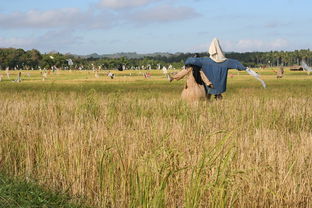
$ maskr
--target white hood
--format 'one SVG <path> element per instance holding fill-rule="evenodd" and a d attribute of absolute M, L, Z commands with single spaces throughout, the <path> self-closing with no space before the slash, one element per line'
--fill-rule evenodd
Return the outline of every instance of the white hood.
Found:
<path fill-rule="evenodd" d="M 210 55 L 210 58 L 214 61 L 220 63 L 220 62 L 224 62 L 226 59 L 226 58 L 220 46 L 218 39 L 214 38 L 212 41 L 208 51 Z"/>

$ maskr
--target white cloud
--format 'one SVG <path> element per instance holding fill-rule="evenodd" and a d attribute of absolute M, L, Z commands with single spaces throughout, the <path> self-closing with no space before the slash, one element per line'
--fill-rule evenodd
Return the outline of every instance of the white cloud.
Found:
<path fill-rule="evenodd" d="M 153 23 L 167 22 L 178 21 L 193 18 L 199 16 L 200 16 L 193 8 L 185 7 L 175 7 L 167 5 L 163 5 L 154 7 L 141 11 L 137 11 L 129 15 L 128 18 L 129 19 L 135 22 L 140 24 Z"/>
<path fill-rule="evenodd" d="M 174 21 L 179 21 L 195 17 L 200 15 L 192 8 L 183 6 L 177 7 L 172 4 L 178 0 L 159 0 L 155 4 L 156 0 L 103 0 L 99 3 L 106 6 L 106 8 L 94 6 L 85 11 L 77 8 L 68 8 L 47 10 L 43 11 L 39 10 L 20 11 L 9 13 L 0 13 L 0 29 L 63 29 L 67 28 L 78 29 L 100 29 L 114 27 L 123 22 L 127 24 L 132 23 L 145 23 L 143 24 L 159 22 L 164 23 Z M 114 11 L 111 9 L 118 9 L 121 8 L 129 8 L 125 10 Z M 164 5 L 164 3 L 169 3 L 169 5 Z M 144 7 L 144 5 L 148 5 L 148 7 Z"/>
<path fill-rule="evenodd" d="M 194 52 L 192 53 L 197 52 L 203 52 L 207 51 L 208 54 L 208 49 L 210 45 L 210 43 L 201 43 L 203 44 L 196 45 L 192 47 L 187 49 L 188 52 Z"/>
<path fill-rule="evenodd" d="M 287 22 L 281 22 L 271 21 L 273 22 L 269 22 L 264 25 L 265 28 L 274 29 L 282 27 L 286 27 L 291 25 L 293 23 Z"/>
<path fill-rule="evenodd" d="M 83 43 L 83 42 L 82 38 L 74 35 L 72 31 L 66 30 L 61 30 L 59 31 L 49 31 L 41 35 L 29 37 L 18 38 L 14 37 L 8 38 L 0 37 L 0 48 L 12 47 L 17 48 L 22 48 L 26 50 L 28 50 L 34 48 L 38 49 L 44 52 L 48 52 L 53 50 L 60 51 L 67 51 Z"/>
<path fill-rule="evenodd" d="M 37 10 L 35 9 L 26 11 L 6 12 L 0 12 L 0 47 L 11 47 L 27 49 L 35 48 L 45 52 L 53 50 L 66 51 L 74 51 L 82 47 L 86 47 L 89 50 L 96 47 L 87 43 L 86 41 L 74 35 L 72 31 L 81 32 L 92 29 L 111 29 L 122 25 L 124 29 L 134 25 L 144 25 L 156 23 L 166 24 L 168 22 L 174 22 L 181 21 L 199 16 L 195 9 L 187 6 L 175 6 L 179 0 L 98 0 L 99 4 L 91 4 L 87 10 L 83 10 L 78 8 L 69 8 L 45 10 Z M 10 37 L 6 34 L 12 34 L 13 30 L 13 34 L 18 31 L 18 35 Z M 93 34 L 100 34 L 104 31 L 93 31 Z M 36 34 L 32 36 L 28 35 L 30 31 Z M 102 35 L 109 39 L 109 34 Z M 1 37 L 3 30 L 5 35 Z"/>
<path fill-rule="evenodd" d="M 15 38 L 17 37 L 6 38 L 0 37 L 0 48 L 14 47 L 15 48 L 27 48 L 31 46 L 33 42 L 31 39 L 25 38 Z"/>
<path fill-rule="evenodd" d="M 97 13 L 89 10 L 85 12 L 75 8 L 68 8 L 64 9 L 48 10 L 46 11 L 32 10 L 25 12 L 16 12 L 8 14 L 0 14 L 0 28 L 9 28 L 13 29 L 18 28 L 32 28 L 30 29 L 36 28 L 40 29 L 53 28 L 79 27 L 92 28 L 105 28 L 111 26 L 113 18 L 110 16 L 113 14 Z"/>
<path fill-rule="evenodd" d="M 245 39 L 237 41 L 225 41 L 221 43 L 225 51 L 236 51 L 240 52 L 253 51 L 260 51 L 281 50 L 285 49 L 290 46 L 289 45 L 289 41 L 285 39 L 279 38 L 277 39 L 272 40 L 268 41 L 262 40 L 249 39 Z"/>
<path fill-rule="evenodd" d="M 236 41 L 224 40 L 220 40 L 220 44 L 222 48 L 225 52 L 245 52 L 264 51 L 285 50 L 290 47 L 290 45 L 289 41 L 285 39 L 280 38 L 278 39 L 268 41 L 252 39 L 244 39 Z M 210 45 L 210 43 L 204 43 L 199 45 L 195 46 L 191 49 L 188 50 L 192 52 L 197 52 L 208 51 L 208 49 Z"/>
<path fill-rule="evenodd" d="M 155 0 L 101 0 L 99 3 L 100 6 L 104 8 L 115 9 L 121 9 L 137 7 L 147 5 L 153 2 L 155 2 Z"/>
<path fill-rule="evenodd" d="M 284 39 L 277 39 L 273 41 L 271 41 L 269 46 L 273 48 L 284 48 L 288 46 L 289 44 L 288 40 Z"/>

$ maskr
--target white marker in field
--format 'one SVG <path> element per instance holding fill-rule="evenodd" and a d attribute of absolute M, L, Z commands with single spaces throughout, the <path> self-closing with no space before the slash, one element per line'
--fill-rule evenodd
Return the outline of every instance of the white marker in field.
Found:
<path fill-rule="evenodd" d="M 6 70 L 6 74 L 8 79 L 10 79 L 9 67 L 7 67 Z"/>
<path fill-rule="evenodd" d="M 160 64 L 157 64 L 157 70 L 160 70 L 161 68 Z"/>
<path fill-rule="evenodd" d="M 99 76 L 98 71 L 95 71 L 95 78 L 99 78 Z"/>
<path fill-rule="evenodd" d="M 45 70 L 42 74 L 42 79 L 44 82 L 47 77 L 47 72 Z"/>
<path fill-rule="evenodd" d="M 72 60 L 73 59 L 67 59 L 68 65 L 71 66 L 74 64 Z"/>
<path fill-rule="evenodd" d="M 312 68 L 307 65 L 304 61 L 301 61 L 302 68 L 306 71 L 307 71 L 307 72 L 309 76 L 311 71 L 312 73 Z"/>
<path fill-rule="evenodd" d="M 164 66 L 162 69 L 163 73 L 166 74 L 168 73 L 167 68 Z"/>
<path fill-rule="evenodd" d="M 14 81 L 20 83 L 22 81 L 21 76 L 21 72 L 19 72 L 16 80 Z"/>

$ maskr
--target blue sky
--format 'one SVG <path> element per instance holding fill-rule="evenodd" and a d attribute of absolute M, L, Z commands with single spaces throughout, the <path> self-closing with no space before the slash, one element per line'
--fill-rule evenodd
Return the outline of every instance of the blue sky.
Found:
<path fill-rule="evenodd" d="M 154 0 L 55 0 L 51 1 L 41 0 L 0 0 L 0 47 L 11 47 L 27 49 L 38 48 L 41 52 L 58 51 L 65 53 L 69 52 L 77 54 L 129 52 L 147 53 L 156 52 L 202 52 L 207 50 L 211 40 L 215 37 L 219 38 L 222 48 L 226 51 L 246 52 L 251 51 L 287 50 L 305 49 L 312 48 L 312 30 L 311 26 L 312 18 L 312 1 L 306 0 L 264 0 L 260 1 L 244 0 Z"/>

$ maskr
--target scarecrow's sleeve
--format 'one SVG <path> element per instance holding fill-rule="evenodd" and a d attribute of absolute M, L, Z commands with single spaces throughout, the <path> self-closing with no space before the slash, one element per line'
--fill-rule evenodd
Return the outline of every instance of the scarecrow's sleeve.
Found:
<path fill-rule="evenodd" d="M 204 83 L 208 86 L 212 84 L 211 82 L 207 77 L 202 71 L 200 71 L 200 75 Z"/>
<path fill-rule="evenodd" d="M 202 63 L 200 58 L 188 58 L 185 62 L 186 67 L 188 65 L 194 65 L 200 67 L 202 67 Z"/>
<path fill-rule="evenodd" d="M 176 74 L 172 76 L 173 79 L 180 80 L 181 79 L 191 72 L 192 68 L 190 67 L 186 67 L 186 68 L 182 70 Z"/>
<path fill-rule="evenodd" d="M 245 70 L 248 68 L 244 66 L 240 63 L 240 62 L 234 59 L 228 59 L 228 69 L 236 69 L 242 71 L 240 70 Z"/>

